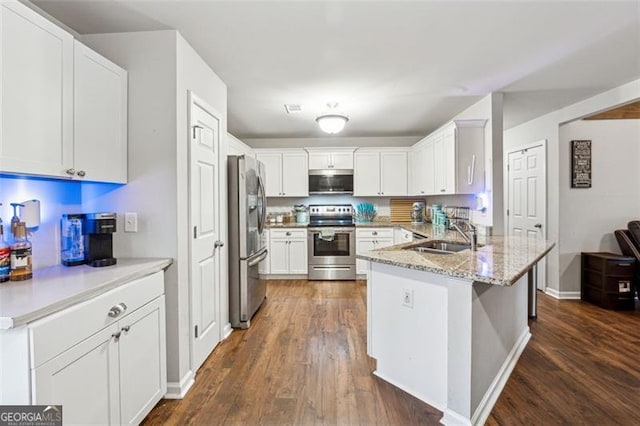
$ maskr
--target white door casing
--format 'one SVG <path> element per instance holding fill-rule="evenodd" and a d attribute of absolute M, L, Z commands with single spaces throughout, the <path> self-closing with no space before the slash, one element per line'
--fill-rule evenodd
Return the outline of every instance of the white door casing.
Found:
<path fill-rule="evenodd" d="M 221 139 L 221 115 L 189 91 L 189 160 L 190 228 L 191 232 L 190 261 L 191 331 L 191 369 L 195 372 L 202 364 L 221 339 L 220 262 L 221 252 L 218 248 L 220 235 L 219 210 L 220 189 L 218 180 L 220 159 L 219 154 Z"/>
<path fill-rule="evenodd" d="M 546 238 L 546 139 L 515 150 L 507 152 L 507 180 L 508 184 L 507 197 L 507 227 L 509 235 L 526 235 L 532 238 Z M 538 280 L 537 287 L 541 290 L 545 290 L 546 274 L 545 262 L 543 258 L 538 264 Z"/>

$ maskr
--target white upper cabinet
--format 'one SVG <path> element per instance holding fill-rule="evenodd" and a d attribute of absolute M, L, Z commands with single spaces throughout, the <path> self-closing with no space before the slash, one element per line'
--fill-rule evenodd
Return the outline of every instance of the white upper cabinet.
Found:
<path fill-rule="evenodd" d="M 485 156 L 484 151 L 484 127 L 487 120 L 456 120 L 428 136 L 413 146 L 409 162 L 410 176 L 409 191 L 410 195 L 461 194 L 476 194 L 484 191 Z"/>
<path fill-rule="evenodd" d="M 256 158 L 265 165 L 266 177 L 265 187 L 266 196 L 273 197 L 308 196 L 308 157 L 306 151 L 301 150 L 256 150 Z"/>
<path fill-rule="evenodd" d="M 406 196 L 408 189 L 407 173 L 408 169 L 407 150 L 376 150 L 364 149 L 356 151 L 354 155 L 354 196 Z"/>
<path fill-rule="evenodd" d="M 123 183 L 127 182 L 127 72 L 79 42 L 75 41 L 74 106 L 74 165 L 76 176 L 85 180 Z"/>
<path fill-rule="evenodd" d="M 354 153 L 355 148 L 330 148 L 321 150 L 313 148 L 306 148 L 309 156 L 309 170 L 336 169 L 354 169 Z"/>
<path fill-rule="evenodd" d="M 0 171 L 61 177 L 67 176 L 65 171 L 73 167 L 73 63 L 74 41 L 72 36 L 27 7 L 17 2 L 2 2 L 0 6 L 1 102 Z"/>
<path fill-rule="evenodd" d="M 434 146 L 435 193 L 442 194 L 476 194 L 485 190 L 485 180 L 484 127 L 487 120 L 456 120 L 442 129 L 435 137 Z"/>
<path fill-rule="evenodd" d="M 435 193 L 434 153 L 434 141 L 430 138 L 425 138 L 413 147 L 409 155 L 409 195 L 415 195 L 422 196 Z"/>
<path fill-rule="evenodd" d="M 1 95 L 0 172 L 86 180 L 125 183 L 127 179 L 127 73 L 122 69 L 78 42 L 68 33 L 27 7 L 17 2 L 3 2 L 0 6 Z"/>

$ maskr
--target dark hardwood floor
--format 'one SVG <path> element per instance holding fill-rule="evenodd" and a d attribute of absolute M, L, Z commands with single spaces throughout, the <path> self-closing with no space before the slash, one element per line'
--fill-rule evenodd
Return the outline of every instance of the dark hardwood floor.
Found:
<path fill-rule="evenodd" d="M 347 282 L 269 281 L 267 300 L 254 319 L 250 330 L 236 331 L 217 347 L 197 373 L 196 383 L 183 400 L 162 400 L 147 417 L 144 424 L 191 424 L 206 425 L 229 424 L 256 425 L 357 424 L 422 425 L 439 424 L 440 412 L 372 375 L 376 363 L 366 356 L 366 285 L 363 281 Z M 532 337 L 487 422 L 491 425 L 617 424 L 622 425 L 640 424 L 640 305 L 635 312 L 606 311 L 580 301 L 558 301 L 540 293 L 537 321 L 531 323 Z"/>

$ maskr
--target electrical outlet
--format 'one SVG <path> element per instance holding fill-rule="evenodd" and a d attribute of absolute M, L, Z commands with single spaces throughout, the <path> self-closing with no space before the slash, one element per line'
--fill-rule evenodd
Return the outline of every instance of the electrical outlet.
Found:
<path fill-rule="evenodd" d="M 402 289 L 402 305 L 410 308 L 413 309 L 414 301 L 414 294 L 413 289 Z"/>
<path fill-rule="evenodd" d="M 127 232 L 138 232 L 138 220 L 137 213 L 133 212 L 125 212 L 125 222 L 124 231 Z"/>

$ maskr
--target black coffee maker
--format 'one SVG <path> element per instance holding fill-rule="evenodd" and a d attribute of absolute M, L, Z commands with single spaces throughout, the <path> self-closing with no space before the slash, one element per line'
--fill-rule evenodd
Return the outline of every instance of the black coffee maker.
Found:
<path fill-rule="evenodd" d="M 85 259 L 87 264 L 94 267 L 101 267 L 113 265 L 117 263 L 117 259 L 113 257 L 113 246 L 112 235 L 116 230 L 116 213 L 92 213 L 85 216 L 82 228 L 82 232 L 84 236 L 84 241 Z"/>

